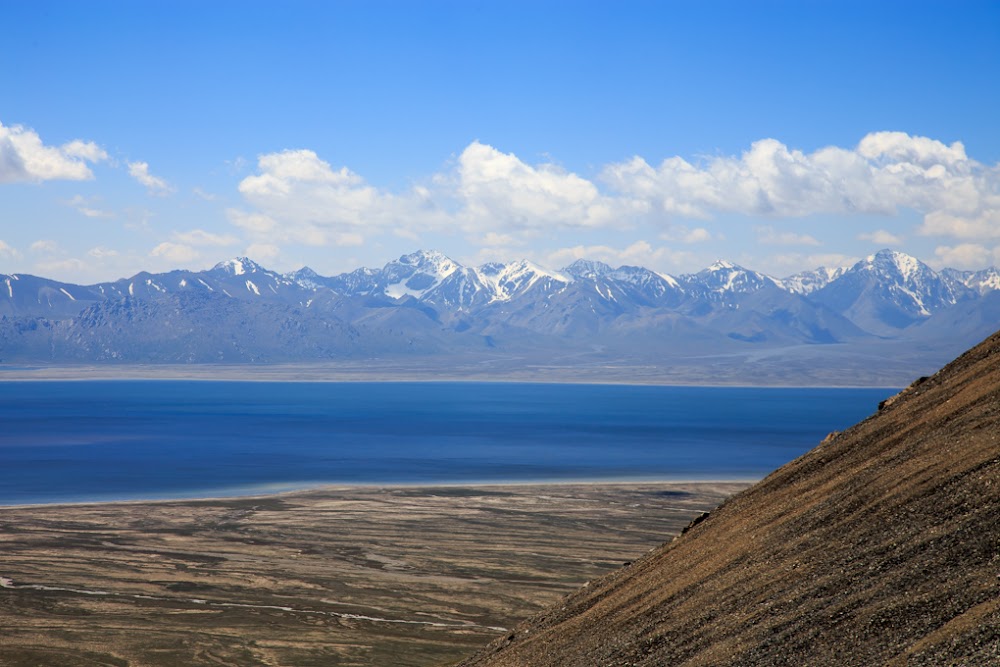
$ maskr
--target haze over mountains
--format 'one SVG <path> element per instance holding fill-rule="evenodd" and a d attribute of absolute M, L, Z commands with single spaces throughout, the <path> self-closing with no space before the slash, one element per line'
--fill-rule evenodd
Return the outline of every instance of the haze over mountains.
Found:
<path fill-rule="evenodd" d="M 555 272 L 526 261 L 465 267 L 436 251 L 417 251 L 376 269 L 363 268 L 336 276 L 321 276 L 307 267 L 288 275 L 271 271 L 246 258 L 235 258 L 202 272 L 141 273 L 126 279 L 83 287 L 27 275 L 0 275 L 0 363 L 13 364 L 139 363 L 144 364 L 352 362 L 418 361 L 442 369 L 488 368 L 500 374 L 522 368 L 591 370 L 595 377 L 665 381 L 837 384 L 905 384 L 991 333 L 1000 321 L 1000 273 L 995 267 L 976 272 L 947 269 L 937 272 L 909 255 L 884 249 L 850 267 L 816 270 L 778 279 L 722 260 L 695 274 L 672 276 L 633 266 L 612 267 L 597 261 L 580 260 Z"/>

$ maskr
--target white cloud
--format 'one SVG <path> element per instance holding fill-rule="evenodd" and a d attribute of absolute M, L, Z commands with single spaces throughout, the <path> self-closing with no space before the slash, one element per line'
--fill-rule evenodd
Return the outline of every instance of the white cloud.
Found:
<path fill-rule="evenodd" d="M 0 258 L 9 259 L 15 258 L 19 256 L 19 252 L 14 248 L 4 241 L 0 239 Z"/>
<path fill-rule="evenodd" d="M 199 229 L 194 229 L 184 232 L 177 232 L 173 235 L 176 241 L 189 246 L 214 246 L 223 247 L 236 245 L 240 241 L 237 237 L 227 234 L 217 234 Z"/>
<path fill-rule="evenodd" d="M 59 250 L 58 244 L 53 240 L 49 239 L 42 239 L 34 242 L 29 246 L 29 250 L 33 253 L 42 254 L 50 254 L 58 252 Z"/>
<path fill-rule="evenodd" d="M 983 240 L 987 239 L 1000 238 L 1000 203 L 993 197 L 989 208 L 983 208 L 970 215 L 964 215 L 946 211 L 934 211 L 925 216 L 923 223 L 918 230 L 920 234 L 930 236 L 947 236 L 959 239 Z"/>
<path fill-rule="evenodd" d="M 880 229 L 872 232 L 862 233 L 856 237 L 860 240 L 870 241 L 878 245 L 887 247 L 898 246 L 903 242 L 902 238 L 888 231 Z"/>
<path fill-rule="evenodd" d="M 629 222 L 629 218 L 643 211 L 643 207 L 634 205 L 629 199 L 609 197 L 601 194 L 594 183 L 552 164 L 530 166 L 512 154 L 504 153 L 488 145 L 473 141 L 459 157 L 456 193 L 463 206 L 461 214 L 466 227 L 493 229 L 498 225 L 508 228 L 562 227 L 567 228 L 596 228 Z"/>
<path fill-rule="evenodd" d="M 239 192 L 268 219 L 283 222 L 278 232 L 307 237 L 324 236 L 327 230 L 365 228 L 385 205 L 379 192 L 365 183 L 362 178 L 345 167 L 335 170 L 310 150 L 287 150 L 280 153 L 262 155 L 258 161 L 258 174 L 246 177 L 239 184 Z M 311 228 L 309 232 L 296 231 L 290 228 Z M 247 219 L 252 219 L 255 214 L 242 214 Z"/>
<path fill-rule="evenodd" d="M 200 253 L 194 248 L 188 245 L 171 242 L 162 242 L 150 251 L 149 256 L 156 258 L 162 258 L 174 263 L 188 263 L 200 258 Z"/>
<path fill-rule="evenodd" d="M 604 168 L 601 179 L 619 194 L 647 201 L 653 211 L 668 217 L 708 218 L 720 212 L 759 217 L 802 217 L 818 214 L 860 214 L 893 215 L 902 209 L 913 209 L 925 215 L 921 233 L 970 238 L 1000 237 L 1000 168 L 984 166 L 968 157 L 960 141 L 948 145 L 926 137 L 916 137 L 898 132 L 878 132 L 867 135 L 855 148 L 826 147 L 808 154 L 788 147 L 773 138 L 756 141 L 743 155 L 714 157 L 695 165 L 679 157 L 668 158 L 655 168 L 639 157 Z"/>
<path fill-rule="evenodd" d="M 422 231 L 462 230 L 476 235 L 492 231 L 500 235 L 533 235 L 540 230 L 620 226 L 643 208 L 627 198 L 602 195 L 594 183 L 551 164 L 529 165 L 513 155 L 475 141 L 462 152 L 452 169 L 429 178 L 430 186 L 417 185 L 400 194 L 380 190 L 346 167 L 334 168 L 311 150 L 291 150 L 259 156 L 256 174 L 243 178 L 238 189 L 252 210 L 230 209 L 227 214 L 231 221 L 263 242 L 294 242 L 317 246 L 358 244 L 371 235 L 387 233 L 415 240 Z"/>
<path fill-rule="evenodd" d="M 166 195 L 174 190 L 165 180 L 150 173 L 148 163 L 141 161 L 127 163 L 129 175 L 142 185 L 146 187 L 149 193 L 157 195 Z"/>
<path fill-rule="evenodd" d="M 979 244 L 965 243 L 954 246 L 938 246 L 935 250 L 936 259 L 934 263 L 937 268 L 947 267 L 961 269 L 981 269 L 987 266 L 993 261 L 995 261 L 1000 248 L 991 249 Z"/>
<path fill-rule="evenodd" d="M 48 180 L 88 180 L 94 177 L 88 165 L 108 159 L 107 153 L 95 143 L 75 140 L 60 147 L 46 146 L 35 131 L 18 125 L 5 126 L 0 122 L 0 183 L 21 182 L 40 182 Z"/>
<path fill-rule="evenodd" d="M 756 226 L 754 229 L 758 236 L 758 242 L 765 245 L 805 245 L 816 246 L 821 245 L 820 242 L 810 235 L 800 234 L 786 231 L 780 232 L 772 226 Z"/>
<path fill-rule="evenodd" d="M 876 132 L 863 137 L 855 147 L 825 147 L 808 153 L 772 139 L 760 139 L 739 155 L 716 156 L 694 161 L 672 156 L 654 167 L 639 157 L 604 167 L 596 181 L 551 163 L 531 163 L 479 141 L 468 144 L 448 167 L 419 184 L 397 192 L 377 188 L 346 166 L 335 167 L 311 150 L 288 150 L 259 156 L 254 172 L 238 184 L 244 205 L 226 210 L 230 222 L 241 229 L 248 242 L 284 246 L 296 244 L 318 247 L 369 244 L 389 235 L 417 242 L 428 235 L 459 232 L 489 255 L 523 245 L 536 246 L 541 238 L 556 239 L 565 233 L 634 230 L 633 237 L 657 238 L 670 244 L 702 244 L 725 239 L 708 225 L 684 225 L 676 219 L 710 219 L 716 216 L 741 216 L 769 220 L 821 216 L 911 216 L 913 211 L 923 215 L 919 233 L 975 241 L 1000 237 L 1000 166 L 989 167 L 969 158 L 963 145 L 895 132 Z M 760 244 L 819 247 L 817 237 L 783 224 L 762 224 L 755 222 Z M 890 246 L 900 246 L 901 235 L 881 229 L 858 238 Z"/>

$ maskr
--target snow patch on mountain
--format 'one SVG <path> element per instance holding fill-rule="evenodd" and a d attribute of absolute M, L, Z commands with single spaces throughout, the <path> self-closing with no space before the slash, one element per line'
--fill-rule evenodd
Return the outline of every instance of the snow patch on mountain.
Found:
<path fill-rule="evenodd" d="M 808 295 L 826 286 L 844 274 L 850 267 L 845 266 L 834 268 L 820 267 L 811 271 L 805 271 L 794 274 L 778 281 L 783 288 L 792 293 L 802 295 Z"/>

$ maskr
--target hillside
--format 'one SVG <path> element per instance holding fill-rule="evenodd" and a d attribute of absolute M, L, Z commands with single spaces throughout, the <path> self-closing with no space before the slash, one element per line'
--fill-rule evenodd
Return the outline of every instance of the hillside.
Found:
<path fill-rule="evenodd" d="M 859 665 L 1000 665 L 1000 334 L 995 334 L 930 378 L 915 384 L 889 401 L 874 416 L 835 436 L 724 504 L 684 534 L 611 575 L 593 582 L 555 607 L 521 625 L 461 665 L 466 667 L 557 666 Z"/>

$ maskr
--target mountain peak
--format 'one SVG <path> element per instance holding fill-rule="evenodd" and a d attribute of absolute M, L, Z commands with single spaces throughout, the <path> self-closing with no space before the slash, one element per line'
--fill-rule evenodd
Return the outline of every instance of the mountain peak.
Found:
<path fill-rule="evenodd" d="M 451 266 L 453 271 L 459 264 L 443 253 L 435 250 L 418 250 L 411 253 L 401 256 L 396 262 L 400 264 L 416 267 L 436 266 L 441 267 Z"/>
<path fill-rule="evenodd" d="M 895 270 L 907 281 L 922 273 L 933 272 L 928 266 L 919 260 L 907 254 L 889 249 L 883 249 L 863 260 L 863 264 L 867 267 L 882 269 Z"/>
<path fill-rule="evenodd" d="M 586 278 L 591 279 L 608 275 L 615 270 L 609 265 L 599 261 L 583 259 L 579 259 L 562 269 L 561 272 L 580 279 Z"/>
<path fill-rule="evenodd" d="M 264 271 L 263 267 L 252 260 L 244 256 L 239 256 L 217 264 L 213 267 L 213 271 L 223 271 L 231 275 L 240 275 Z"/>
<path fill-rule="evenodd" d="M 710 271 L 727 270 L 744 270 L 739 266 L 726 260 L 718 259 L 706 269 Z"/>

